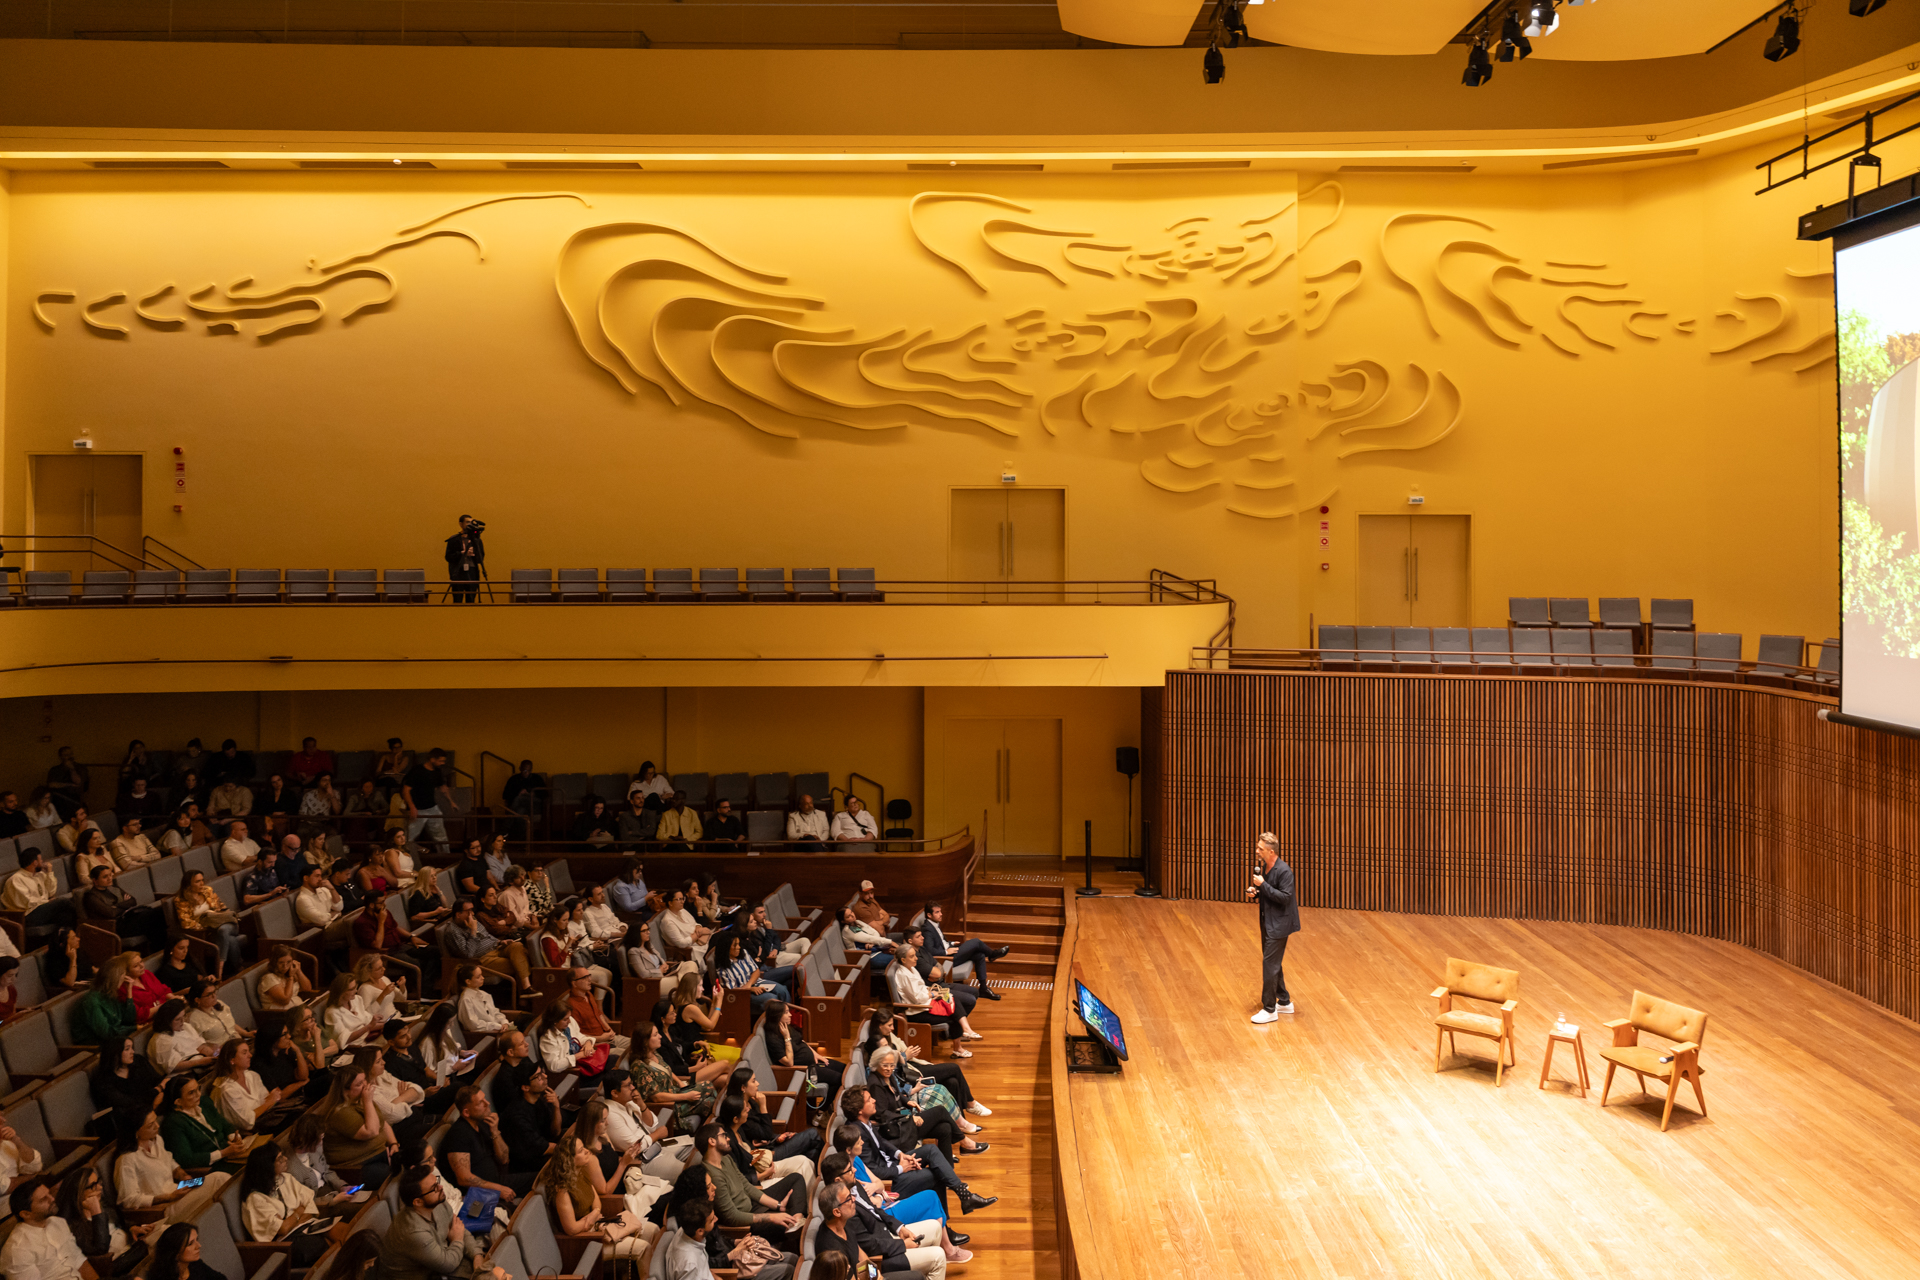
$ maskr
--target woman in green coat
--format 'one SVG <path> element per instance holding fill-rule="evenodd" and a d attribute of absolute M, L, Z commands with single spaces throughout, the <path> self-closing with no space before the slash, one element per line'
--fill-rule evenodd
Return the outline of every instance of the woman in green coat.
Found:
<path fill-rule="evenodd" d="M 202 1176 L 213 1170 L 233 1174 L 243 1171 L 250 1144 L 247 1134 L 237 1134 L 206 1097 L 199 1080 L 179 1074 L 168 1079 L 164 1090 L 160 1131 L 164 1144 L 180 1166 L 192 1174 Z"/>
<path fill-rule="evenodd" d="M 117 1037 L 132 1036 L 137 1028 L 137 1013 L 134 1001 L 124 993 L 126 964 L 122 957 L 116 956 L 98 968 L 87 991 L 77 1001 L 69 1023 L 74 1044 L 96 1045 Z"/>

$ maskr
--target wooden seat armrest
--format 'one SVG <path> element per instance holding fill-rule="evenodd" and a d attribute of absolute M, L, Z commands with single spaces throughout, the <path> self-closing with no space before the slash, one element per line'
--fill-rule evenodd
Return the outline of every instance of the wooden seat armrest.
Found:
<path fill-rule="evenodd" d="M 710 1275 L 717 1280 L 738 1280 L 739 1274 L 737 1268 L 715 1268 L 710 1270 Z"/>
<path fill-rule="evenodd" d="M 1682 1056 L 1691 1057 L 1697 1057 L 1700 1046 L 1697 1042 L 1679 1042 L 1670 1047 L 1669 1051 L 1676 1059 Z"/>
<path fill-rule="evenodd" d="M 751 1232 L 749 1227 L 740 1227 L 720 1224 L 718 1228 L 722 1234 L 736 1241 L 742 1239 Z"/>
<path fill-rule="evenodd" d="M 1608 1020 L 1602 1025 L 1612 1032 L 1612 1047 L 1631 1047 L 1637 1044 L 1637 1030 L 1629 1019 Z"/>
<path fill-rule="evenodd" d="M 166 1211 L 164 1207 L 150 1208 L 124 1208 L 120 1210 L 122 1219 L 129 1225 L 142 1225 L 158 1221 L 165 1216 Z"/>
<path fill-rule="evenodd" d="M 1431 994 L 1431 997 L 1437 999 L 1443 999 L 1449 995 L 1449 989 L 1443 985 L 1434 989 Z"/>
<path fill-rule="evenodd" d="M 1518 1000 L 1508 1000 L 1501 1005 L 1501 1009 L 1503 1013 L 1510 1014 L 1516 1010 L 1518 1005 Z"/>

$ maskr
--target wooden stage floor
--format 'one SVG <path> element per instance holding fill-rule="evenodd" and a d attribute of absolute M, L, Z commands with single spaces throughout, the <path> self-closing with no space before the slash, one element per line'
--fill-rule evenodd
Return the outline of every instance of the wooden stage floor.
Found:
<path fill-rule="evenodd" d="M 1786 965 L 1729 943 L 1614 927 L 1309 910 L 1287 956 L 1288 984 L 1300 1012 L 1268 1027 L 1247 1022 L 1260 994 L 1257 926 L 1253 906 L 1108 898 L 1082 901 L 1076 960 L 1083 979 L 1123 1018 L 1132 1058 L 1121 1076 L 1074 1075 L 1068 1088 L 1095 1241 L 1082 1246 L 1082 1275 L 1099 1280 L 1270 1277 L 1833 1277 L 1837 1280 L 1920 1277 L 1920 1028 Z M 1636 985 L 1710 1013 L 1701 1061 L 1710 1119 L 1699 1118 L 1684 1088 L 1669 1132 L 1659 1132 L 1659 1107 L 1619 1073 L 1610 1106 L 1600 1108 L 1602 1021 L 1623 1016 Z M 1492 1084 L 1492 1042 L 1459 1040 L 1462 1053 L 1434 1074 L 1431 992 L 1450 954 L 1521 970 L 1517 1063 L 1498 1090 Z M 1579 1097 L 1567 1049 L 1558 1049 L 1547 1089 L 1537 1088 L 1547 1028 L 1560 1010 L 1584 1028 L 1593 1093 Z"/>

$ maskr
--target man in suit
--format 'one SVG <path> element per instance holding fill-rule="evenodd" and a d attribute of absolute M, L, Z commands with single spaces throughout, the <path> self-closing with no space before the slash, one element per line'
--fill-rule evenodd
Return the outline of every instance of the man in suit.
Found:
<path fill-rule="evenodd" d="M 993 1205 L 999 1197 L 980 1196 L 956 1176 L 952 1165 L 936 1146 L 916 1146 L 905 1152 L 881 1134 L 874 1120 L 877 1107 L 867 1088 L 856 1085 L 843 1090 L 841 1103 L 844 1120 L 858 1131 L 863 1143 L 862 1156 L 872 1175 L 891 1184 L 891 1189 L 905 1197 L 930 1188 L 939 1192 L 943 1207 L 950 1190 L 957 1196 L 963 1216 Z"/>
<path fill-rule="evenodd" d="M 1258 873 L 1246 891 L 1248 901 L 1258 899 L 1263 958 L 1263 979 L 1261 1008 L 1250 1018 L 1255 1024 L 1273 1023 L 1283 1014 L 1296 1012 L 1284 982 L 1283 963 L 1288 938 L 1301 929 L 1292 868 L 1279 858 L 1276 836 L 1264 832 L 1257 838 L 1255 852 Z"/>

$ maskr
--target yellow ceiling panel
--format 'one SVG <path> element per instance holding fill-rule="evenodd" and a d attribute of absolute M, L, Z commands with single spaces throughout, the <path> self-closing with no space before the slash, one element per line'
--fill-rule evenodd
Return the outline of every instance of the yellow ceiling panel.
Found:
<path fill-rule="evenodd" d="M 1201 5 L 1201 0 L 1057 0 L 1061 29 L 1081 36 L 1113 43 L 1143 46 L 1174 46 L 1182 44 L 1193 27 Z"/>
<path fill-rule="evenodd" d="M 1363 4 L 1337 4 L 1322 0 L 1251 0 L 1244 12 L 1250 35 L 1258 39 L 1303 48 L 1342 53 L 1392 55 L 1429 55 L 1440 51 L 1484 6 L 1484 0 L 1368 0 Z"/>
<path fill-rule="evenodd" d="M 1778 0 L 1593 0 L 1578 6 L 1561 5 L 1559 28 L 1550 36 L 1533 40 L 1533 57 L 1554 60 L 1598 61 L 1646 59 L 1700 54 L 1776 7 Z"/>

